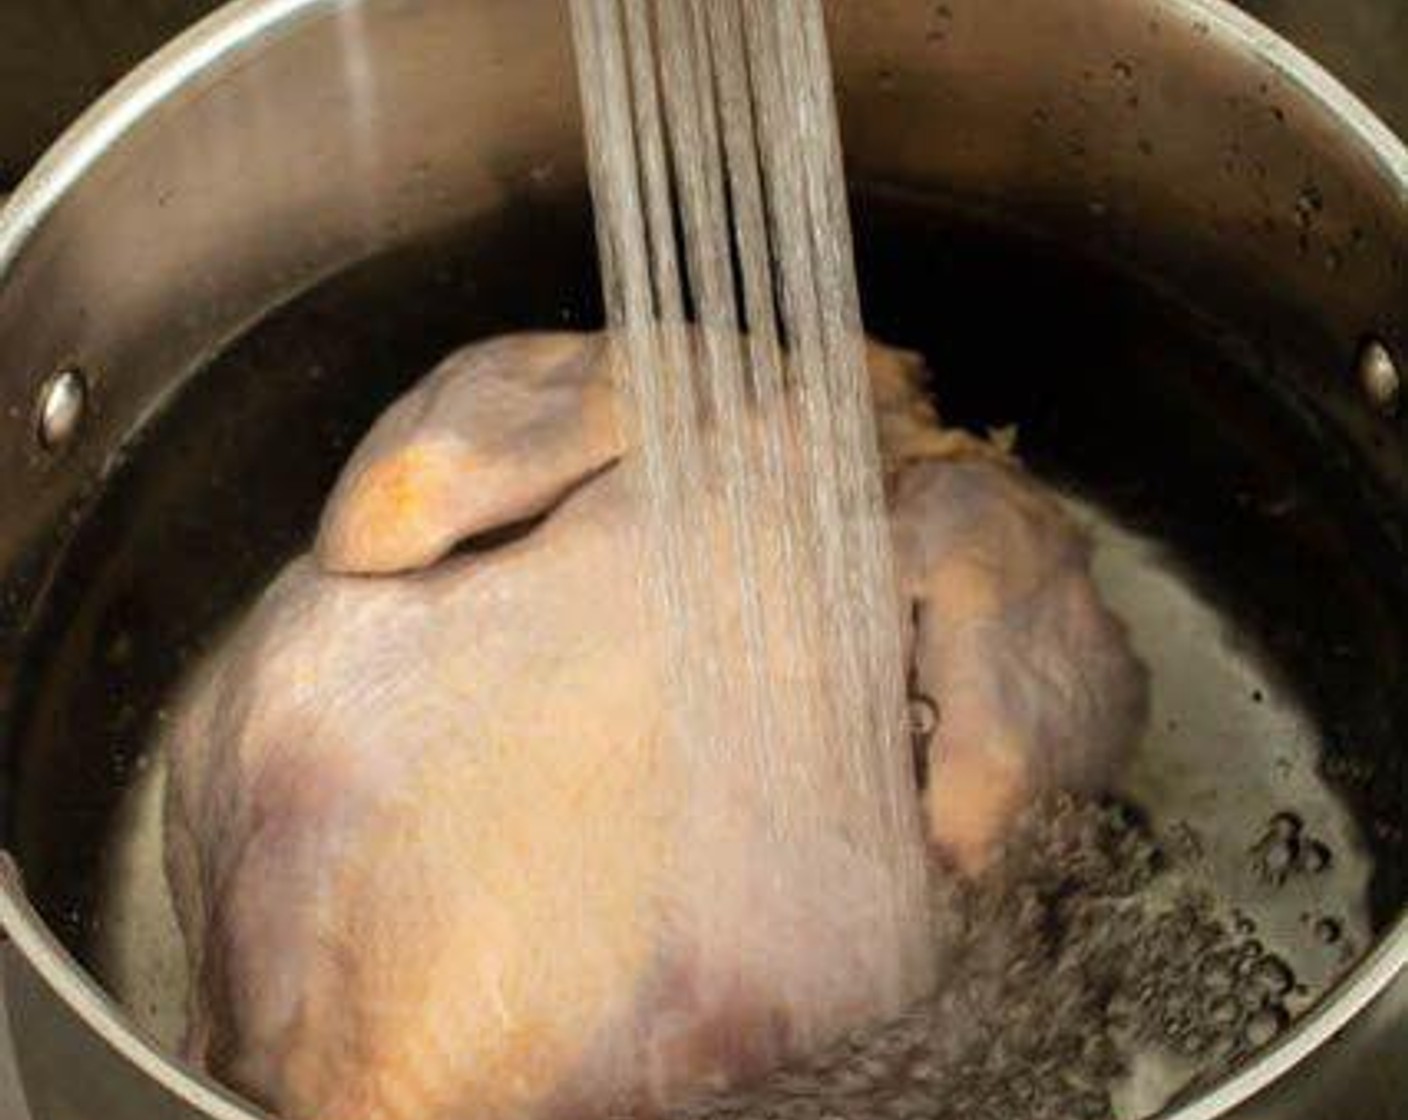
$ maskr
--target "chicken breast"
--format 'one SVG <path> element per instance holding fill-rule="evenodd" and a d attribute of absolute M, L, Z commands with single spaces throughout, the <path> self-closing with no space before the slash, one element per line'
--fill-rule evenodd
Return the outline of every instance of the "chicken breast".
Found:
<path fill-rule="evenodd" d="M 663 639 L 639 600 L 640 524 L 631 452 L 614 419 L 610 347 L 597 335 L 521 335 L 478 344 L 454 355 L 389 410 L 352 457 L 328 504 L 313 552 L 292 562 L 183 690 L 163 744 L 172 764 L 166 831 L 168 872 L 192 967 L 189 1057 L 290 1120 L 455 1120 L 651 1113 L 697 1091 L 745 1081 L 793 1052 L 886 1010 L 887 943 L 875 933 L 895 879 L 837 835 L 818 834 L 803 852 L 767 842 L 755 791 L 741 775 L 684 765 L 664 735 Z M 1050 786 L 1097 787 L 1111 777 L 1143 720 L 1144 673 L 1090 580 L 1088 544 L 1050 495 L 993 445 L 942 429 L 920 390 L 923 366 L 913 355 L 872 347 L 871 361 L 917 685 L 942 712 L 930 749 L 925 814 L 935 851 L 969 874 L 981 871 L 1024 803 Z"/>

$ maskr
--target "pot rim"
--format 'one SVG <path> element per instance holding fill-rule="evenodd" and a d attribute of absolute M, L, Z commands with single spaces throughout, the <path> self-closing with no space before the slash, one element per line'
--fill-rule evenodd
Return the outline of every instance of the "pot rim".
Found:
<path fill-rule="evenodd" d="M 75 185 L 120 141 L 166 100 L 198 80 L 209 67 L 301 21 L 338 8 L 343 0 L 234 0 L 183 32 L 137 67 L 97 101 L 57 140 L 7 200 L 0 194 L 0 285 L 32 236 Z M 262 1120 L 264 1113 L 169 1053 L 135 1025 L 69 953 L 28 902 L 18 865 L 0 850 L 0 933 L 75 1015 L 126 1060 L 208 1120 Z M 1336 1035 L 1403 974 L 1408 983 L 1408 914 L 1406 910 L 1332 990 L 1279 1040 L 1193 1101 L 1161 1112 L 1158 1120 L 1215 1120 L 1278 1081 Z M 1179 0 L 1189 12 L 1207 24 L 1212 42 L 1259 57 L 1305 98 L 1336 120 L 1408 207 L 1408 146 L 1354 94 L 1303 51 L 1226 0 Z"/>

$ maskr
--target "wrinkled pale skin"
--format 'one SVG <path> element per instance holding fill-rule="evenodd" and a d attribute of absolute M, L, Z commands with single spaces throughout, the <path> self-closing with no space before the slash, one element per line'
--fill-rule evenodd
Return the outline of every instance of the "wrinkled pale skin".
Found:
<path fill-rule="evenodd" d="M 801 867 L 771 865 L 746 809 L 750 794 L 736 774 L 687 777 L 662 745 L 661 641 L 639 604 L 632 458 L 614 418 L 608 348 L 598 336 L 534 335 L 498 339 L 455 354 L 386 413 L 351 459 L 327 506 L 313 554 L 294 561 L 184 690 L 165 741 L 173 767 L 167 810 L 167 866 L 192 965 L 190 1057 L 292 1120 L 461 1120 L 653 1111 L 690 1091 L 741 1080 L 782 1059 L 799 1038 L 822 1037 L 875 1013 L 865 941 L 853 924 L 883 897 L 885 877 L 858 874 L 844 843 L 820 844 Z M 924 816 L 936 851 L 969 874 L 986 866 L 1014 814 L 1044 788 L 1097 788 L 1109 779 L 1143 719 L 1145 676 L 1090 581 L 1087 542 L 1044 491 L 996 446 L 941 428 L 918 388 L 923 367 L 913 356 L 872 346 L 870 353 L 915 678 L 943 713 L 931 746 Z M 737 912 L 708 883 L 747 883 L 778 871 L 799 889 L 757 911 Z M 709 844 L 681 851 L 681 819 L 726 820 Z M 784 1010 L 771 995 L 782 986 L 804 998 Z M 547 515 L 497 542 L 482 535 Z"/>

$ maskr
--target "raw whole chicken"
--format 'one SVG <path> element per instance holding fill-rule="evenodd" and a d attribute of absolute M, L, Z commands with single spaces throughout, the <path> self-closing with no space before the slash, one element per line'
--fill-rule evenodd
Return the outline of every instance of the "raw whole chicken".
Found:
<path fill-rule="evenodd" d="M 654 1113 L 697 1091 L 741 1082 L 787 1057 L 799 1038 L 826 1037 L 875 1013 L 867 946 L 855 918 L 884 902 L 885 874 L 857 875 L 829 845 L 775 914 L 733 913 L 689 877 L 665 873 L 676 811 L 702 805 L 743 820 L 745 795 L 726 772 L 685 790 L 662 745 L 661 641 L 638 603 L 631 454 L 615 421 L 609 346 L 600 335 L 510 335 L 457 352 L 393 406 L 355 452 L 328 502 L 312 554 L 294 560 L 182 690 L 163 745 L 172 764 L 166 816 L 167 865 L 191 969 L 189 1057 L 288 1120 L 484 1120 Z M 981 872 L 1021 807 L 1045 789 L 1095 789 L 1110 779 L 1144 719 L 1145 675 L 1090 580 L 1088 542 L 1045 491 L 996 446 L 940 427 L 922 392 L 918 358 L 872 345 L 870 357 L 906 611 L 912 676 L 942 713 L 929 749 L 924 815 L 935 856 L 967 875 Z M 742 826 L 691 856 L 694 866 L 723 879 L 781 874 Z M 783 952 L 759 944 L 758 928 L 799 930 Z M 810 995 L 782 1009 L 773 994 L 783 982 Z"/>

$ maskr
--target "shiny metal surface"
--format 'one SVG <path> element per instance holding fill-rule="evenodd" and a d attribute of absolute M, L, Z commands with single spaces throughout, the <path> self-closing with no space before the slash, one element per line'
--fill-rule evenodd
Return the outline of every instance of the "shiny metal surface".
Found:
<path fill-rule="evenodd" d="M 1397 0 L 1242 0 L 1238 5 L 1305 49 L 1365 99 L 1400 135 L 1408 134 L 1408 73 L 1402 64 L 1408 48 L 1408 6 Z"/>
<path fill-rule="evenodd" d="M 7 1008 L 27 1102 L 34 1120 L 93 1120 L 97 1118 L 165 1120 L 254 1120 L 260 1115 L 205 1078 L 189 1075 L 134 1031 L 104 993 L 67 961 L 64 952 L 22 900 L 18 874 L 7 858 L 0 866 L 0 879 L 5 889 L 0 898 L 0 924 L 12 933 L 14 943 L 0 951 Z"/>
<path fill-rule="evenodd" d="M 31 1120 L 15 1060 L 8 1016 L 0 1016 L 0 1114 L 11 1120 Z M 0 980 L 0 1001 L 4 1000 L 4 984 Z"/>
<path fill-rule="evenodd" d="M 86 378 L 82 372 L 74 368 L 66 368 L 53 374 L 41 387 L 37 401 L 35 430 L 36 438 L 43 449 L 51 453 L 59 452 L 77 436 L 87 407 L 88 390 Z"/>
<path fill-rule="evenodd" d="M 0 479 L 0 739 L 6 732 L 16 653 L 56 544 L 125 441 L 200 362 L 271 307 L 353 262 L 538 192 L 579 189 L 583 179 L 567 26 L 553 0 L 249 0 L 224 10 L 139 70 L 99 105 L 33 171 L 0 219 Z M 1178 288 L 1229 301 L 1278 325 L 1266 345 L 1336 354 L 1333 376 L 1300 387 L 1407 499 L 1408 446 L 1360 394 L 1356 358 L 1367 333 L 1401 354 L 1408 345 L 1408 153 L 1389 131 L 1323 72 L 1259 25 L 1216 0 L 951 0 L 947 5 L 835 2 L 832 6 L 849 162 L 855 175 L 902 190 L 944 193 L 1029 226 L 1085 239 Z M 253 1114 L 140 1037 L 35 917 L 14 868 L 0 881 L 0 921 L 15 943 L 4 955 L 12 1018 L 36 1120 L 245 1120 Z M 1332 999 L 1238 1077 L 1171 1116 L 1319 1118 L 1330 1100 L 1350 1120 L 1392 1120 L 1408 1095 L 1407 926 L 1401 919 Z M 32 440 L 32 401 L 44 374 L 75 362 L 91 372 L 92 405 L 82 438 L 60 464 L 48 461 Z M 1389 1055 L 1366 1075 L 1360 1057 Z"/>
<path fill-rule="evenodd" d="M 107 0 L 9 0 L 0 7 L 0 144 L 0 187 L 14 184 L 70 122 L 135 64 L 219 5 L 217 0 L 130 0 L 120 5 Z M 1322 62 L 1381 115 L 1400 135 L 1408 133 L 1408 71 L 1402 64 L 1408 48 L 1408 8 L 1398 0 L 1239 0 L 1237 4 Z"/>
<path fill-rule="evenodd" d="M 218 0 L 62 0 L 9 0 L 0 7 L 0 172 L 0 189 L 15 184 L 52 141 L 102 92 L 163 43 L 218 6 Z"/>
<path fill-rule="evenodd" d="M 1374 407 L 1387 416 L 1396 413 L 1400 404 L 1402 389 L 1401 376 L 1397 362 L 1386 346 L 1375 338 L 1366 342 L 1360 355 L 1359 368 L 1361 383 L 1367 397 Z"/>

